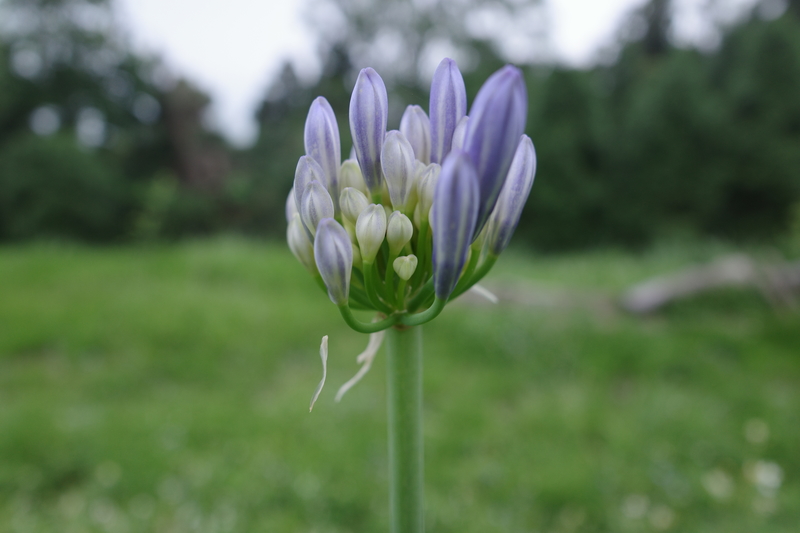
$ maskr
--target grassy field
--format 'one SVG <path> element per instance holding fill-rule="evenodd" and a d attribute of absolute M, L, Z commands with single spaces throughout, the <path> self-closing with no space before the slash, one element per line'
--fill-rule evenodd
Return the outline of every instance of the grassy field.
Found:
<path fill-rule="evenodd" d="M 337 405 L 332 401 L 337 388 L 357 370 L 355 359 L 367 338 L 345 328 L 335 309 L 282 246 L 230 239 L 168 247 L 99 249 L 45 245 L 0 248 L 0 532 L 315 532 L 387 532 L 386 452 L 383 361 Z M 777 314 L 754 294 L 731 290 L 678 304 L 651 318 L 636 318 L 597 306 L 453 305 L 425 329 L 426 520 L 429 532 L 494 533 L 701 531 L 707 533 L 797 533 L 800 522 L 800 317 Z M 628 284 L 714 255 L 715 249 L 674 249 L 635 256 L 611 252 L 540 258 L 516 253 L 502 259 L 486 284 L 501 288 L 535 281 L 538 287 L 613 294 Z M 328 384 L 311 415 L 307 404 L 321 374 L 318 349 L 323 334 L 331 336 Z"/>

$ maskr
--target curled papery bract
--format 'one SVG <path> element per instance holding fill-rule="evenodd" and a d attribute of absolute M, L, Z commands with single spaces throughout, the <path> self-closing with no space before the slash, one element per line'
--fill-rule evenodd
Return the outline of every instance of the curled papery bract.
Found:
<path fill-rule="evenodd" d="M 451 149 L 453 133 L 459 120 L 467 113 L 467 97 L 463 78 L 454 60 L 445 57 L 438 66 L 434 74 L 431 87 L 430 100 L 431 162 L 441 164 Z"/>
<path fill-rule="evenodd" d="M 341 147 L 337 119 L 328 101 L 323 97 L 317 97 L 311 104 L 304 127 L 304 145 L 306 154 L 318 162 L 325 174 L 325 184 L 334 200 L 334 206 L 337 207 L 339 192 L 338 178 L 341 162 Z"/>
<path fill-rule="evenodd" d="M 347 220 L 353 224 L 356 223 L 360 214 L 370 203 L 364 193 L 352 187 L 347 187 L 342 190 L 340 197 L 340 205 L 342 214 Z"/>
<path fill-rule="evenodd" d="M 424 110 L 420 106 L 412 105 L 408 105 L 402 117 L 399 129 L 405 136 L 412 147 L 416 159 L 427 165 L 430 163 L 431 143 L 430 121 Z"/>
<path fill-rule="evenodd" d="M 431 207 L 432 207 L 436 184 L 441 171 L 441 166 L 437 164 L 433 163 L 427 166 L 425 170 L 417 181 L 418 205 L 421 217 L 427 221 Z"/>
<path fill-rule="evenodd" d="M 295 199 L 294 189 L 292 188 L 289 193 L 285 205 L 285 214 L 287 223 L 291 222 L 293 217 L 298 211 L 297 203 Z"/>
<path fill-rule="evenodd" d="M 407 205 L 416 170 L 416 162 L 412 146 L 400 131 L 394 130 L 387 133 L 381 156 L 382 167 L 390 197 L 392 205 L 396 210 L 404 210 Z"/>
<path fill-rule="evenodd" d="M 464 115 L 459 121 L 454 132 L 452 142 L 452 150 L 464 150 L 464 142 L 466 131 L 469 121 L 469 116 Z"/>
<path fill-rule="evenodd" d="M 371 68 L 361 69 L 351 96 L 349 115 L 350 125 L 356 156 L 366 184 L 370 192 L 374 194 L 380 193 L 382 184 L 381 161 L 381 151 L 386 130 L 388 110 L 388 98 L 385 85 L 380 76 Z"/>
<path fill-rule="evenodd" d="M 388 218 L 386 237 L 388 243 L 392 254 L 397 254 L 411 239 L 413 235 L 413 225 L 410 219 L 405 215 L 398 211 L 394 211 Z"/>
<path fill-rule="evenodd" d="M 317 269 L 314 257 L 314 251 L 313 244 L 303 226 L 299 214 L 295 213 L 289 223 L 287 229 L 287 240 L 289 247 L 293 254 L 303 266 L 313 274 L 317 272 Z"/>
<path fill-rule="evenodd" d="M 370 263 L 374 261 L 386 235 L 387 223 L 386 214 L 383 205 L 371 204 L 360 213 L 356 225 L 356 234 L 363 261 Z"/>
<path fill-rule="evenodd" d="M 412 255 L 397 257 L 393 263 L 393 269 L 401 279 L 406 281 L 409 280 L 416 270 L 418 263 L 418 259 L 415 255 L 411 254 Z"/>
<path fill-rule="evenodd" d="M 536 165 L 536 156 L 533 144 L 528 135 L 523 135 L 519 143 L 506 179 L 489 221 L 486 239 L 491 253 L 499 255 L 507 246 L 519 221 L 523 208 L 528 197 L 534 180 Z"/>
<path fill-rule="evenodd" d="M 322 219 L 327 218 L 333 218 L 334 214 L 334 209 L 333 202 L 327 190 L 322 183 L 316 180 L 313 180 L 307 184 L 303 193 L 299 207 L 299 211 L 302 222 L 312 236 L 316 233 L 317 227 Z"/>
<path fill-rule="evenodd" d="M 368 195 L 369 191 L 363 178 L 358 162 L 354 159 L 348 159 L 342 163 L 339 176 L 339 184 L 341 190 L 348 187 L 354 188 L 360 191 L 366 195 Z"/>
<path fill-rule="evenodd" d="M 348 301 L 351 272 L 353 264 L 353 248 L 346 231 L 334 218 L 324 218 L 319 223 L 314 243 L 314 252 L 317 268 L 327 288 L 330 299 L 335 305 L 345 305 Z"/>
<path fill-rule="evenodd" d="M 453 151 L 447 157 L 436 185 L 433 207 L 431 213 L 431 224 L 433 231 L 433 270 L 435 295 L 442 300 L 446 300 L 455 287 L 467 258 L 477 218 L 479 202 L 479 190 L 475 168 L 467 154 L 459 151 Z"/>
<path fill-rule="evenodd" d="M 481 87 L 470 110 L 464 143 L 464 150 L 469 154 L 476 169 L 480 191 L 480 202 L 476 232 L 480 231 L 492 210 L 502 187 L 517 146 L 520 137 L 524 131 L 527 114 L 527 95 L 524 81 L 521 71 L 515 67 L 508 65 L 493 74 Z"/>
<path fill-rule="evenodd" d="M 300 156 L 296 169 L 293 187 L 296 205 L 299 210 L 306 187 L 312 181 L 316 180 L 325 185 L 326 180 L 324 171 L 317 161 L 308 155 Z"/>

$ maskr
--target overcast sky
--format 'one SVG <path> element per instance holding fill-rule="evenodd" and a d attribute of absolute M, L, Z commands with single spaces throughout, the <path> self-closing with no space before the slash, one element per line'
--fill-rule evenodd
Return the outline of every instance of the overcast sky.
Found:
<path fill-rule="evenodd" d="M 253 140 L 257 130 L 253 114 L 272 78 L 284 60 L 291 59 L 301 75 L 313 78 L 318 68 L 313 35 L 302 19 L 303 0 L 115 0 L 118 16 L 137 51 L 160 55 L 173 72 L 189 77 L 213 98 L 212 120 L 221 131 L 236 144 L 245 145 Z M 646 0 L 548 0 L 547 5 L 553 51 L 562 61 L 575 65 L 585 65 L 593 60 L 599 47 L 610 43 L 625 14 Z M 700 6 L 708 0 L 675 0 L 678 7 L 677 33 L 686 41 L 713 41 L 709 22 L 700 17 Z M 716 0 L 732 18 L 756 0 Z"/>

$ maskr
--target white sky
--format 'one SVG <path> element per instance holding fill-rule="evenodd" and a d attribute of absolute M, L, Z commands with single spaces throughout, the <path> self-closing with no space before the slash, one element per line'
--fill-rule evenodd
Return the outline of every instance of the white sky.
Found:
<path fill-rule="evenodd" d="M 313 76 L 318 67 L 312 34 L 302 20 L 303 0 L 115 0 L 120 19 L 138 52 L 159 54 L 174 72 L 189 78 L 210 94 L 213 100 L 212 123 L 236 144 L 245 145 L 255 138 L 256 126 L 253 115 L 272 77 L 285 59 L 292 59 L 301 75 Z M 573 65 L 589 64 L 600 46 L 610 43 L 625 14 L 646 0 L 547 0 L 551 38 L 556 56 Z M 710 25 L 699 14 L 699 6 L 707 0 L 676 0 L 678 8 L 678 33 L 685 41 L 708 42 Z M 742 7 L 753 4 L 755 0 L 717 0 L 730 13 L 741 12 Z"/>

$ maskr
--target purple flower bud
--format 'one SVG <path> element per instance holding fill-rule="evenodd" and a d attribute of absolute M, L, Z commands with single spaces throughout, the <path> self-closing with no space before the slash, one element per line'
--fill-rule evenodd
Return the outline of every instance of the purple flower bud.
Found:
<path fill-rule="evenodd" d="M 405 136 L 413 148 L 415 158 L 426 165 L 430 163 L 431 143 L 430 120 L 422 108 L 415 105 L 409 105 L 406 109 L 401 119 L 400 126 L 400 130 Z"/>
<path fill-rule="evenodd" d="M 381 151 L 386 130 L 388 110 L 388 98 L 385 85 L 380 76 L 371 68 L 361 69 L 351 96 L 349 113 L 350 127 L 357 159 L 367 185 L 372 194 L 380 193 L 382 184 L 381 165 Z"/>
<path fill-rule="evenodd" d="M 502 187 L 517 146 L 520 137 L 524 132 L 527 115 L 527 95 L 524 81 L 521 71 L 515 67 L 507 65 L 492 75 L 481 87 L 472 106 L 464 142 L 464 149 L 470 156 L 477 172 L 481 198 L 476 229 L 476 234 L 481 230 L 493 208 Z"/>
<path fill-rule="evenodd" d="M 338 126 L 335 114 L 327 100 L 323 97 L 317 97 L 312 103 L 305 123 L 304 138 L 304 143 L 306 154 L 315 160 L 323 170 L 326 180 L 323 182 L 334 200 L 335 207 L 338 212 L 337 202 L 339 194 L 338 176 L 341 162 L 341 147 Z"/>
<path fill-rule="evenodd" d="M 335 305 L 343 305 L 348 302 L 350 281 L 353 262 L 353 251 L 351 242 L 345 229 L 332 218 L 325 218 L 320 221 L 314 243 L 314 254 L 318 270 L 327 288 L 330 299 Z"/>
<path fill-rule="evenodd" d="M 431 162 L 441 164 L 451 149 L 452 139 L 458 121 L 467 113 L 467 97 L 463 78 L 454 60 L 445 57 L 435 71 L 431 86 L 430 99 Z"/>
<path fill-rule="evenodd" d="M 441 299 L 449 297 L 456 285 L 467 258 L 476 222 L 479 205 L 479 189 L 475 169 L 468 155 L 464 152 L 452 151 L 446 159 L 437 182 L 431 214 L 431 223 L 433 231 L 433 255 L 434 285 L 436 296 Z"/>
<path fill-rule="evenodd" d="M 387 133 L 381 154 L 382 168 L 393 207 L 397 210 L 405 209 L 414 180 L 416 169 L 416 161 L 414 157 L 414 149 L 401 131 L 393 130 Z"/>
<path fill-rule="evenodd" d="M 536 167 L 536 156 L 533 144 L 528 135 L 522 135 L 510 167 L 509 172 L 488 223 L 487 240 L 490 252 L 495 255 L 499 255 L 507 246 L 519 221 L 523 208 L 528 197 L 533 183 Z"/>
<path fill-rule="evenodd" d="M 311 181 L 316 180 L 323 184 L 326 182 L 325 173 L 317 161 L 309 156 L 305 155 L 300 157 L 296 169 L 293 189 L 296 205 L 299 210 L 304 192 L 306 187 Z"/>
<path fill-rule="evenodd" d="M 321 220 L 325 218 L 332 218 L 334 214 L 333 202 L 328 192 L 319 180 L 313 180 L 307 184 L 303 193 L 299 207 L 300 216 L 303 224 L 312 236 L 316 234 L 317 227 Z"/>

